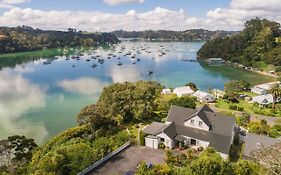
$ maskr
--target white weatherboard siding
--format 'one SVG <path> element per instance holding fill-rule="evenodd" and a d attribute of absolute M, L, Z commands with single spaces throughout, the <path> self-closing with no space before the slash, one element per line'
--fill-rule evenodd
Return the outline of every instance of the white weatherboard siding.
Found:
<path fill-rule="evenodd" d="M 158 146 L 160 142 L 159 139 L 155 138 L 153 138 L 145 137 L 145 146 L 156 149 L 158 149 Z"/>
<path fill-rule="evenodd" d="M 206 92 L 201 91 L 196 91 L 193 95 L 193 96 L 197 97 L 198 101 L 203 102 L 213 102 L 215 100 L 215 96 L 213 96 L 213 95 Z"/>
<path fill-rule="evenodd" d="M 167 94 L 171 94 L 171 89 L 163 89 L 161 93 L 161 94 L 166 95 Z"/>
<path fill-rule="evenodd" d="M 185 136 L 182 136 L 186 138 L 187 142 L 187 144 L 190 144 L 190 141 L 191 139 L 196 140 L 196 146 L 202 146 L 204 149 L 208 147 L 209 146 L 209 142 L 201 140 L 198 139 Z"/>
<path fill-rule="evenodd" d="M 191 95 L 195 92 L 188 86 L 184 86 L 186 87 L 178 87 L 174 89 L 173 93 L 174 93 L 179 97 Z"/>
<path fill-rule="evenodd" d="M 174 148 L 175 144 L 175 141 L 171 139 L 164 133 L 161 133 L 156 136 L 164 139 L 164 142 L 163 142 L 166 147 L 169 148 Z"/>
<path fill-rule="evenodd" d="M 184 126 L 190 127 L 198 129 L 200 129 L 204 130 L 209 131 L 209 127 L 197 116 L 195 116 L 189 119 L 190 120 L 185 121 Z M 202 126 L 200 128 L 199 123 L 200 122 L 202 122 Z M 192 122 L 192 119 L 194 122 L 193 126 L 191 120 Z"/>

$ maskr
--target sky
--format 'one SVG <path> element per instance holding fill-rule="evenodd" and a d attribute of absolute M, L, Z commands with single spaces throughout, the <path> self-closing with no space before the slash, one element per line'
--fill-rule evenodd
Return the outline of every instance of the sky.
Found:
<path fill-rule="evenodd" d="M 79 30 L 95 32 L 96 31 L 107 32 L 117 30 L 139 31 L 142 30 L 171 30 L 180 31 L 190 29 L 202 28 L 209 30 L 241 30 L 245 21 L 258 17 L 276 21 L 281 23 L 281 0 L 0 0 L 0 26 L 11 26 L 28 25 L 35 28 L 59 30 L 65 30 L 71 26 Z"/>

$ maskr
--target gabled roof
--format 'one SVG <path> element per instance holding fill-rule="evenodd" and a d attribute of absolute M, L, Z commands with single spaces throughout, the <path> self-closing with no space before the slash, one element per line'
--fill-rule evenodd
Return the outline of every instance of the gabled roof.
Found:
<path fill-rule="evenodd" d="M 165 134 L 171 139 L 175 138 L 177 134 L 175 126 L 175 124 L 173 123 L 166 124 L 157 122 L 153 122 L 152 124 L 143 129 L 143 133 L 151 135 L 155 135 L 155 136 L 161 133 L 164 133 Z"/>
<path fill-rule="evenodd" d="M 172 105 L 169 111 L 167 119 L 168 122 L 175 122 L 175 124 L 183 124 L 184 122 L 185 121 L 191 118 L 195 115 L 197 111 L 196 109 L 192 109 L 178 106 L 174 105 Z"/>
<path fill-rule="evenodd" d="M 211 125 L 211 124 L 208 118 L 205 113 L 206 112 L 213 112 L 207 105 L 203 105 L 202 107 L 198 109 L 198 112 L 194 115 L 197 115 L 209 128 Z"/>

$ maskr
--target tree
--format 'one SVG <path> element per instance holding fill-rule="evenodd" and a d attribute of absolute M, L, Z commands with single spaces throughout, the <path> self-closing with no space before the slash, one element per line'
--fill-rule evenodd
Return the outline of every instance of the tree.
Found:
<path fill-rule="evenodd" d="M 31 160 L 32 155 L 32 151 L 37 147 L 37 145 L 34 140 L 35 139 L 29 138 L 24 137 L 26 136 L 22 136 L 14 135 L 16 136 L 12 136 L 8 137 L 8 140 L 11 146 L 14 151 L 15 158 L 13 159 L 19 160 L 23 160 L 23 159 L 27 161 Z"/>
<path fill-rule="evenodd" d="M 260 167 L 258 165 L 251 161 L 245 160 L 240 159 L 236 164 L 233 164 L 233 169 L 235 174 L 240 175 L 259 175 L 260 169 Z"/>
<path fill-rule="evenodd" d="M 272 94 L 273 98 L 272 108 L 275 109 L 276 101 L 277 103 L 278 98 L 281 98 L 281 87 L 280 89 L 279 85 L 277 85 L 275 86 L 269 90 L 269 93 Z"/>
<path fill-rule="evenodd" d="M 185 84 L 185 86 L 189 86 L 193 91 L 197 91 L 198 89 L 196 85 L 197 84 L 191 83 L 193 82 L 189 82 Z"/>
<path fill-rule="evenodd" d="M 185 97 L 175 98 L 170 100 L 169 102 L 169 106 L 174 105 L 175 105 L 183 107 L 195 109 L 196 107 L 196 99 L 192 97 L 184 96 Z"/>

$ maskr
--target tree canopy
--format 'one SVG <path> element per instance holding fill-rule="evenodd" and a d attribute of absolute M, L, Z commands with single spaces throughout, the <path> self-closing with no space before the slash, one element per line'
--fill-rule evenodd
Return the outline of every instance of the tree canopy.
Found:
<path fill-rule="evenodd" d="M 200 59 L 215 57 L 220 57 L 224 59 L 229 61 L 242 63 L 243 65 L 248 66 L 258 67 L 259 62 L 263 61 L 268 64 L 281 65 L 281 45 L 276 38 L 279 38 L 281 35 L 280 24 L 276 22 L 263 19 L 256 18 L 246 22 L 243 30 L 239 34 L 232 36 L 224 38 L 218 38 L 209 41 L 199 50 L 198 55 Z"/>

